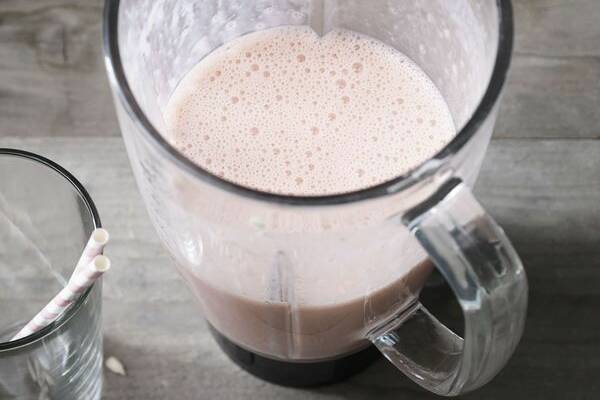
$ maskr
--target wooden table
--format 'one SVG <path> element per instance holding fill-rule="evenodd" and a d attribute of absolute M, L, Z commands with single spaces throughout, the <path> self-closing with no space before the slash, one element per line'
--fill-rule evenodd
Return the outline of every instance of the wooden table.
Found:
<path fill-rule="evenodd" d="M 249 376 L 224 357 L 211 338 L 191 296 L 176 273 L 150 225 L 133 180 L 116 121 L 101 58 L 101 0 L 1 0 L 0 5 L 0 145 L 27 149 L 50 157 L 68 168 L 86 185 L 98 205 L 103 221 L 115 237 L 109 251 L 116 267 L 106 279 L 104 321 L 106 355 L 117 356 L 125 365 L 129 374 L 123 378 L 106 371 L 104 398 L 108 400 L 141 399 L 314 399 L 337 398 L 362 399 L 433 399 L 383 361 L 345 383 L 313 390 L 301 390 L 278 387 Z M 530 281 L 530 301 L 526 331 L 517 352 L 502 373 L 488 386 L 464 398 L 507 399 L 600 399 L 600 2 L 596 0 L 515 0 L 517 35 L 513 66 L 495 134 L 476 191 L 480 199 L 508 232 L 524 261 Z"/>

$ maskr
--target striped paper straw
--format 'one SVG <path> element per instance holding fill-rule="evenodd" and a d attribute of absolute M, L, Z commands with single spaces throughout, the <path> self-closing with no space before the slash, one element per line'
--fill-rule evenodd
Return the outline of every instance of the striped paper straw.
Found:
<path fill-rule="evenodd" d="M 11 340 L 16 340 L 32 334 L 53 322 L 60 316 L 62 312 L 70 306 L 88 288 L 104 273 L 110 268 L 110 260 L 106 257 L 102 255 L 97 255 L 88 263 L 72 276 L 68 283 L 33 319 L 14 336 Z"/>
<path fill-rule="evenodd" d="M 76 275 L 82 268 L 91 262 L 94 257 L 102 253 L 104 246 L 108 243 L 109 239 L 109 234 L 107 230 L 100 228 L 96 228 L 92 233 L 84 249 L 80 258 L 77 263 L 74 271 L 72 277 Z"/>

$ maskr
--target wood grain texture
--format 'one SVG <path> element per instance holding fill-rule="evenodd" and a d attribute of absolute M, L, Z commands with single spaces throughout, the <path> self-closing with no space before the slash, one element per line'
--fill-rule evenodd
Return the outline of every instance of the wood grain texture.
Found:
<path fill-rule="evenodd" d="M 112 232 L 113 240 L 107 252 L 116 267 L 106 276 L 104 317 L 105 353 L 119 358 L 128 369 L 128 376 L 122 377 L 106 372 L 105 400 L 141 399 L 232 399 L 249 398 L 272 399 L 433 399 L 382 360 L 363 373 L 342 384 L 311 390 L 301 390 L 278 387 L 251 377 L 226 359 L 211 338 L 190 294 L 172 267 L 170 258 L 161 247 L 147 217 L 133 179 L 121 139 L 39 138 L 0 138 L 0 146 L 14 146 L 41 153 L 63 164 L 85 184 L 97 204 L 105 226 Z M 524 337 L 515 355 L 501 374 L 485 388 L 463 398 L 470 399 L 595 399 L 600 392 L 600 321 L 597 317 L 600 306 L 600 248 L 598 244 L 600 228 L 600 140 L 523 140 L 509 139 L 492 143 L 475 193 L 513 240 L 525 263 L 531 290 L 527 324 Z M 457 310 L 449 309 L 445 310 L 451 318 Z"/>
<path fill-rule="evenodd" d="M 514 57 L 496 128 L 494 138 L 535 138 L 539 139 L 550 138 L 600 138 L 600 63 L 600 58 L 558 58 L 524 54 Z"/>
<path fill-rule="evenodd" d="M 0 146 L 18 147 L 41 153 L 61 163 L 75 174 L 90 191 L 99 208 L 104 223 L 114 236 L 108 252 L 116 267 L 106 276 L 104 317 L 105 353 L 120 358 L 129 373 L 125 378 L 106 372 L 104 399 L 294 399 L 433 399 L 382 360 L 346 383 L 312 390 L 300 390 L 278 387 L 253 378 L 232 364 L 214 344 L 188 290 L 172 268 L 170 256 L 163 250 L 147 218 L 122 145 L 118 129 L 101 56 L 101 24 L 102 0 L 0 0 Z M 600 139 L 600 4 L 599 0 L 514 0 L 516 29 L 515 54 L 495 135 L 486 161 L 475 193 L 508 233 L 525 262 L 531 289 L 527 324 L 523 340 L 507 367 L 493 382 L 465 399 L 594 399 L 600 396 L 600 322 Z M 449 317 L 456 316 L 455 308 L 442 309 Z"/>
<path fill-rule="evenodd" d="M 600 16 L 600 8 L 597 0 L 513 0 L 516 28 L 516 45 L 515 49 L 517 54 L 535 54 L 540 56 L 564 58 L 569 57 L 579 58 L 600 56 L 600 30 L 598 23 Z"/>
<path fill-rule="evenodd" d="M 98 0 L 45 1 L 31 0 L 2 0 L 0 7 L 0 135 L 23 136 L 51 136 L 118 135 L 118 129 L 101 54 L 101 26 L 102 2 Z"/>
<path fill-rule="evenodd" d="M 600 35 L 600 3 L 596 0 L 513 0 L 515 15 L 515 45 L 513 61 L 494 138 L 600 138 Z"/>
<path fill-rule="evenodd" d="M 0 136 L 96 136 L 119 135 L 101 55 L 101 26 L 102 0 L 1 0 L 0 6 Z M 600 5 L 597 0 L 515 0 L 516 39 L 514 60 L 495 137 L 500 138 L 600 138 L 600 87 L 597 83 L 600 73 Z"/>

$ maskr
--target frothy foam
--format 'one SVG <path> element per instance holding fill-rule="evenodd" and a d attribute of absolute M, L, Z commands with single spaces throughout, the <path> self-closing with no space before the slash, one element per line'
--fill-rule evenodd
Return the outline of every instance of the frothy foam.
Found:
<path fill-rule="evenodd" d="M 440 93 L 423 71 L 404 55 L 380 42 L 354 32 L 337 30 L 319 38 L 309 27 L 280 27 L 246 35 L 228 43 L 202 60 L 183 79 L 172 96 L 165 110 L 165 120 L 171 140 L 179 150 L 200 166 L 223 178 L 248 187 L 275 193 L 295 195 L 322 195 L 349 192 L 375 185 L 407 172 L 435 154 L 453 138 L 456 132 L 449 109 Z"/>

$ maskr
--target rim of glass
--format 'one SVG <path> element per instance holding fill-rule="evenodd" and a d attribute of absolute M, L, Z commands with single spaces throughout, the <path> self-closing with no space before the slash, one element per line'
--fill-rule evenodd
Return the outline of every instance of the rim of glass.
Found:
<path fill-rule="evenodd" d="M 499 21 L 498 44 L 495 63 L 486 92 L 468 121 L 452 141 L 431 158 L 425 161 L 409 172 L 377 185 L 351 192 L 319 196 L 294 196 L 265 192 L 242 186 L 214 175 L 193 162 L 168 143 L 147 117 L 138 103 L 127 81 L 121 60 L 118 42 L 118 21 L 120 0 L 105 0 L 103 35 L 105 64 L 112 89 L 128 115 L 155 147 L 181 168 L 193 176 L 216 187 L 238 195 L 253 199 L 272 203 L 305 206 L 320 206 L 342 204 L 386 196 L 396 193 L 437 172 L 444 162 L 462 149 L 476 133 L 492 110 L 499 98 L 506 79 L 512 55 L 514 29 L 512 4 L 510 0 L 496 0 Z"/>
<path fill-rule="evenodd" d="M 89 194 L 80 182 L 68 171 L 58 164 L 44 157 L 34 153 L 22 150 L 9 148 L 0 148 L 0 156 L 9 156 L 23 158 L 55 171 L 70 184 L 83 201 L 90 215 L 94 228 L 101 228 L 101 223 L 100 218 L 96 207 Z M 0 353 L 30 345 L 38 341 L 51 334 L 68 322 L 79 310 L 95 286 L 95 283 L 83 293 L 59 318 L 47 326 L 32 334 L 14 341 L 4 342 L 0 342 Z"/>

